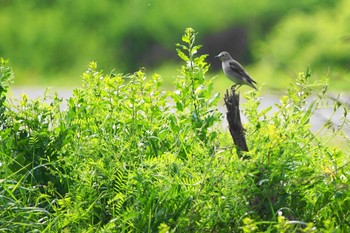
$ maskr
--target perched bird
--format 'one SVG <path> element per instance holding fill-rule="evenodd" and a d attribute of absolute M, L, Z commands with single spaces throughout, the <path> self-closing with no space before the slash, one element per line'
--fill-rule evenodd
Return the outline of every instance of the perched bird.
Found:
<path fill-rule="evenodd" d="M 239 63 L 233 59 L 229 53 L 225 51 L 224 51 L 215 57 L 218 58 L 222 61 L 222 68 L 224 73 L 229 79 L 235 83 L 231 88 L 235 90 L 236 90 L 241 86 L 245 84 L 257 90 L 256 86 L 253 84 L 257 84 L 256 83 L 249 75 Z"/>

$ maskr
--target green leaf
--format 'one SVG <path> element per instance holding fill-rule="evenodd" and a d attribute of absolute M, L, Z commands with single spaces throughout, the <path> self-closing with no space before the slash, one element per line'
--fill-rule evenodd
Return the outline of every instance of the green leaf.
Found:
<path fill-rule="evenodd" d="M 181 50 L 177 49 L 176 50 L 177 52 L 179 57 L 183 60 L 185 61 L 189 61 L 190 60 L 188 56 L 184 54 Z"/>

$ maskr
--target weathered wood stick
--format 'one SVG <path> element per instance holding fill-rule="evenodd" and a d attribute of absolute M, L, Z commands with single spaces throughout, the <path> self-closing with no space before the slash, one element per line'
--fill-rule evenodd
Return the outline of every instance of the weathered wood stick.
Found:
<path fill-rule="evenodd" d="M 248 151 L 248 148 L 246 142 L 244 129 L 242 125 L 241 120 L 239 106 L 239 94 L 240 93 L 236 94 L 235 90 L 231 89 L 231 94 L 227 89 L 224 99 L 227 110 L 226 114 L 229 127 L 229 130 L 234 143 L 236 145 L 237 149 L 238 155 L 241 156 L 241 151 Z"/>

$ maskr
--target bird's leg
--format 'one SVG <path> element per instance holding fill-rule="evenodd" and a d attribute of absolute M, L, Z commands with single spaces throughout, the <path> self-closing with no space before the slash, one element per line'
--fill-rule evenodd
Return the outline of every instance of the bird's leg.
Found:
<path fill-rule="evenodd" d="M 236 89 L 237 84 L 235 84 L 231 86 L 231 90 L 233 93 Z"/>
<path fill-rule="evenodd" d="M 231 91 L 234 92 L 242 85 L 236 84 L 235 84 L 231 86 Z"/>

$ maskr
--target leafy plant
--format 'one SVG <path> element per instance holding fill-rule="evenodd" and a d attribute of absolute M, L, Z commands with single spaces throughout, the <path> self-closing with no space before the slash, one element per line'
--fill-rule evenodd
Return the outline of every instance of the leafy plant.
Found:
<path fill-rule="evenodd" d="M 346 118 L 347 112 L 347 106 L 334 102 L 334 112 L 342 109 L 344 113 L 343 122 L 339 123 L 340 127 L 332 132 L 329 138 L 325 132 L 322 137 L 320 131 L 316 134 L 311 131 L 310 118 L 316 110 L 325 106 L 326 98 L 327 84 L 321 83 L 309 83 L 311 75 L 309 70 L 305 73 L 300 73 L 296 81 L 280 99 L 281 103 L 276 105 L 277 109 L 275 113 L 268 115 L 271 107 L 260 112 L 256 111 L 259 104 L 252 92 L 246 96 L 249 101 L 245 104 L 245 113 L 250 122 L 248 130 L 255 130 L 249 137 L 253 146 L 251 166 L 250 171 L 254 176 L 244 182 L 250 183 L 251 192 L 247 196 L 254 216 L 261 220 L 276 219 L 278 227 L 282 227 L 279 221 L 291 220 L 284 230 L 297 229 L 308 226 L 310 222 L 312 227 L 316 226 L 320 228 L 320 224 L 329 221 L 338 226 L 343 223 L 343 229 L 349 229 L 349 224 L 346 220 L 350 213 L 337 210 L 340 204 L 345 206 L 349 205 L 349 194 L 345 185 L 348 181 L 346 169 L 349 165 L 346 154 L 335 148 L 326 145 L 328 141 L 342 133 L 342 126 L 348 125 L 350 121 Z M 310 100 L 312 89 L 321 87 L 321 91 L 314 100 Z M 340 200 L 337 193 L 341 193 L 345 199 Z M 328 122 L 323 129 L 328 128 Z M 265 229 L 275 228 L 271 226 Z"/>
<path fill-rule="evenodd" d="M 0 69 L 2 78 L 0 83 L 2 118 L 0 136 L 0 175 L 0 231 L 83 232 L 248 232 L 268 231 L 291 232 L 340 232 L 349 230 L 349 153 L 327 143 L 341 134 L 342 127 L 349 125 L 347 117 L 348 106 L 334 101 L 334 111 L 344 110 L 344 117 L 338 128 L 329 128 L 331 124 L 325 125 L 323 134 L 310 131 L 310 118 L 317 109 L 329 105 L 326 95 L 327 85 L 320 83 L 310 83 L 310 72 L 301 73 L 276 106 L 277 112 L 271 113 L 272 107 L 259 110 L 260 98 L 257 92 L 246 92 L 243 111 L 249 122 L 245 125 L 250 159 L 242 160 L 235 154 L 229 134 L 221 129 L 222 116 L 217 109 L 219 94 L 213 92 L 213 80 L 206 77 L 209 66 L 205 61 L 206 55 L 198 55 L 200 46 L 196 45 L 196 32 L 188 27 L 182 37 L 182 43 L 177 45 L 177 52 L 183 63 L 174 81 L 175 91 L 165 91 L 161 88 L 162 78 L 158 73 L 150 76 L 143 69 L 128 75 L 102 72 L 93 61 L 82 75 L 82 87 L 74 90 L 72 97 L 67 100 L 65 109 L 61 107 L 62 99 L 48 91 L 42 99 L 29 100 L 25 95 L 17 105 L 10 105 L 4 98 L 12 72 L 3 61 Z M 316 98 L 311 98 L 311 91 L 320 88 L 320 92 Z"/>

